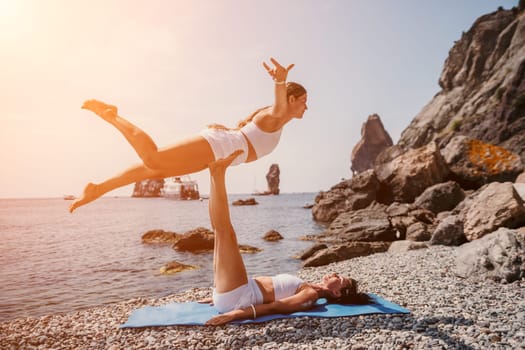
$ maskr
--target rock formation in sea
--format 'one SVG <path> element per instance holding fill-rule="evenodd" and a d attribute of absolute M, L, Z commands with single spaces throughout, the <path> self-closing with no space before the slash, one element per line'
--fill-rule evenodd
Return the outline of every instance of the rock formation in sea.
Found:
<path fill-rule="evenodd" d="M 137 182 L 136 182 L 133 190 L 132 197 L 161 197 L 161 190 L 164 186 L 164 179 L 149 179 Z"/>
<path fill-rule="evenodd" d="M 520 7 L 509 10 L 500 9 L 476 20 L 471 29 L 454 44 L 445 63 L 439 82 L 442 89 L 422 110 L 402 133 L 398 143 L 385 148 L 377 155 L 365 150 L 366 136 L 353 149 L 352 170 L 356 173 L 350 180 L 345 180 L 318 194 L 312 209 L 313 218 L 325 224 L 328 228 L 314 238 L 316 242 L 308 254 L 303 254 L 304 266 L 315 266 L 381 251 L 423 249 L 429 245 L 462 245 L 456 272 L 458 276 L 482 276 L 499 281 L 510 282 L 525 277 L 524 251 L 525 247 L 525 176 L 524 172 L 525 148 L 525 17 L 522 12 L 525 1 L 521 1 Z"/>
<path fill-rule="evenodd" d="M 388 133 L 385 129 L 378 114 L 373 114 L 368 117 L 366 122 L 362 124 L 361 133 L 361 139 L 353 148 L 351 156 L 351 170 L 354 175 L 374 167 L 375 161 L 378 155 L 387 148 L 393 145 L 393 141 Z"/>
<path fill-rule="evenodd" d="M 177 238 L 175 242 L 172 246 L 173 249 L 178 251 L 196 253 L 211 252 L 214 248 L 214 242 L 215 236 L 212 230 L 202 227 L 198 227 L 181 235 L 175 234 Z M 242 253 L 256 253 L 261 251 L 259 248 L 243 244 L 239 244 L 239 251 Z M 166 235 L 166 233 L 160 235 Z"/>
<path fill-rule="evenodd" d="M 263 239 L 267 241 L 275 241 L 282 240 L 283 238 L 283 236 L 278 232 L 274 230 L 269 230 L 263 237 Z"/>
<path fill-rule="evenodd" d="M 274 195 L 278 195 L 280 192 L 279 186 L 280 182 L 280 172 L 279 165 L 277 164 L 272 164 L 269 169 L 268 173 L 266 174 L 266 178 L 268 186 L 267 194 L 268 193 Z"/>
<path fill-rule="evenodd" d="M 256 191 L 252 194 L 256 195 L 278 195 L 280 192 L 279 183 L 280 185 L 280 172 L 279 165 L 277 164 L 271 164 L 267 174 L 266 173 L 267 186 L 267 190 L 261 192 L 257 191 Z"/>

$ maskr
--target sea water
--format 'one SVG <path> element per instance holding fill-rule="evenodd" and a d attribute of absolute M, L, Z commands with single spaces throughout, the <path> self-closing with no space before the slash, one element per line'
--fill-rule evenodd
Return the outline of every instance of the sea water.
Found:
<path fill-rule="evenodd" d="M 160 198 L 122 198 L 105 197 L 78 209 L 71 215 L 67 209 L 71 202 L 61 199 L 0 199 L 0 321 L 22 317 L 74 311 L 93 306 L 117 302 L 137 297 L 156 298 L 195 287 L 210 287 L 212 283 L 212 253 L 195 254 L 175 251 L 170 245 L 146 245 L 141 242 L 141 236 L 149 230 L 158 229 L 183 233 L 198 227 L 210 228 L 208 212 L 208 201 L 177 201 Z M 312 244 L 299 237 L 321 232 L 324 228 L 312 219 L 311 210 L 302 207 L 313 202 L 316 193 L 298 193 L 273 196 L 254 196 L 260 204 L 253 206 L 231 206 L 232 221 L 240 244 L 246 244 L 263 249 L 257 254 L 242 254 L 249 275 L 267 275 L 298 272 L 302 263 L 292 257 Z M 158 270 L 165 264 L 172 261 L 199 266 L 197 270 L 186 271 L 173 275 L 161 275 Z M 275 242 L 267 242 L 261 237 L 271 229 L 278 231 L 285 239 Z M 250 195 L 231 195 L 229 200 L 246 199 Z"/>

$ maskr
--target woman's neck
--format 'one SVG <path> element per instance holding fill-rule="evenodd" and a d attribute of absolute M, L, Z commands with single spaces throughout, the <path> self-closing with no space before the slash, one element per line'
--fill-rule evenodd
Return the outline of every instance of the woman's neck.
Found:
<path fill-rule="evenodd" d="M 325 286 L 321 284 L 310 284 L 310 287 L 314 289 L 317 293 L 318 294 L 318 298 L 325 298 L 330 295 L 329 294 L 329 293 Z"/>

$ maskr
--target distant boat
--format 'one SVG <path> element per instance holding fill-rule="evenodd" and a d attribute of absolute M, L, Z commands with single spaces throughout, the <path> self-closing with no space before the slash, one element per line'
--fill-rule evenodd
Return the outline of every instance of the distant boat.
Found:
<path fill-rule="evenodd" d="M 183 177 L 174 177 L 166 180 L 164 186 L 161 190 L 161 195 L 165 198 L 177 200 L 198 200 L 201 198 L 199 193 L 197 181 L 193 180 L 188 176 Z"/>
<path fill-rule="evenodd" d="M 63 198 L 65 200 L 72 200 L 76 199 L 76 196 L 72 195 L 64 195 Z"/>

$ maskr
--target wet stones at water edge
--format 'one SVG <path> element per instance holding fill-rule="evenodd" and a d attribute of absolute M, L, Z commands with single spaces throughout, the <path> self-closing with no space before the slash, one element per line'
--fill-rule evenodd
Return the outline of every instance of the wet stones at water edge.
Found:
<path fill-rule="evenodd" d="M 172 244 L 172 249 L 179 251 L 195 253 L 211 252 L 214 248 L 214 233 L 209 229 L 202 227 L 198 227 L 194 229 L 181 234 L 173 232 L 161 230 L 151 230 L 142 235 L 142 240 L 144 244 Z M 254 253 L 262 251 L 259 248 L 247 245 L 239 244 L 239 251 L 242 253 Z"/>
<path fill-rule="evenodd" d="M 178 241 L 182 236 L 182 235 L 175 232 L 167 231 L 161 229 L 152 230 L 148 231 L 142 235 L 142 242 L 145 244 L 172 244 Z"/>
<path fill-rule="evenodd" d="M 256 198 L 250 197 L 252 198 L 244 199 L 239 199 L 232 202 L 232 205 L 237 206 L 243 206 L 256 205 L 260 204 L 254 199 Z"/>
<path fill-rule="evenodd" d="M 269 230 L 263 237 L 263 239 L 267 241 L 275 241 L 282 240 L 283 238 L 283 236 L 278 232 L 274 230 Z"/>
<path fill-rule="evenodd" d="M 174 274 L 185 271 L 190 270 L 198 269 L 200 267 L 192 265 L 188 265 L 175 261 L 173 261 L 166 264 L 159 269 L 160 274 L 169 275 Z"/>

